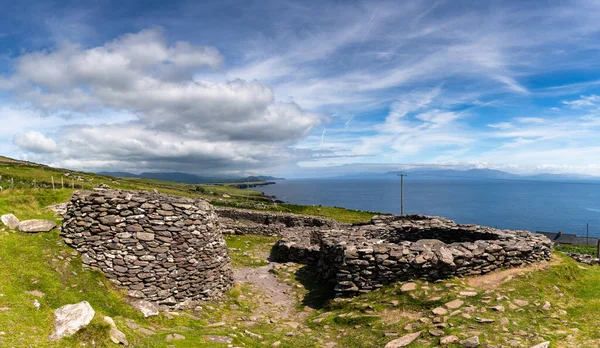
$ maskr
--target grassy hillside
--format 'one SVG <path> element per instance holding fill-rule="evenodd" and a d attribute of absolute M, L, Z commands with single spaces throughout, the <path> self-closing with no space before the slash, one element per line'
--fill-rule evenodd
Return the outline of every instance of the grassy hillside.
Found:
<path fill-rule="evenodd" d="M 558 252 L 550 263 L 517 269 L 510 269 L 484 276 L 430 283 L 416 280 L 414 290 L 404 292 L 401 284 L 387 286 L 377 291 L 350 299 L 332 299 L 330 289 L 317 278 L 312 268 L 291 263 L 275 264 L 265 261 L 276 238 L 255 236 L 230 236 L 227 241 L 239 281 L 221 301 L 203 304 L 194 311 L 171 313 L 145 319 L 127 304 L 122 293 L 114 288 L 99 272 L 84 270 L 77 252 L 65 245 L 56 231 L 38 234 L 25 234 L 0 228 L 0 347 L 73 347 L 78 346 L 113 347 L 107 337 L 108 327 L 100 321 L 103 315 L 111 316 L 135 347 L 225 347 L 229 345 L 251 347 L 272 346 L 289 347 L 381 347 L 395 338 L 420 330 L 422 336 L 409 347 L 433 347 L 439 345 L 440 337 L 455 335 L 461 339 L 478 336 L 481 342 L 501 347 L 512 346 L 528 347 L 549 340 L 553 347 L 600 347 L 600 333 L 596 327 L 600 319 L 600 267 L 581 266 Z M 367 220 L 373 214 L 330 207 L 310 207 L 266 202 L 260 193 L 223 186 L 195 186 L 137 179 L 121 180 L 84 173 L 75 173 L 95 184 L 103 182 L 117 188 L 144 189 L 208 199 L 219 204 L 320 215 L 351 221 Z M 54 175 L 64 175 L 65 171 L 25 163 L 1 160 L 2 186 L 6 187 L 6 176 L 18 177 L 24 186 L 0 192 L 0 214 L 13 213 L 22 219 L 45 218 L 61 223 L 46 206 L 67 201 L 72 193 L 72 188 L 41 188 L 27 185 L 48 181 L 42 178 Z M 60 306 L 86 300 L 98 313 L 91 325 L 73 337 L 54 343 L 46 339 L 53 329 L 53 311 Z M 457 299 L 463 303 L 439 317 L 431 311 Z M 184 340 L 167 342 L 167 337 L 175 333 L 185 336 Z M 37 300 L 41 306 L 38 310 L 33 303 Z"/>

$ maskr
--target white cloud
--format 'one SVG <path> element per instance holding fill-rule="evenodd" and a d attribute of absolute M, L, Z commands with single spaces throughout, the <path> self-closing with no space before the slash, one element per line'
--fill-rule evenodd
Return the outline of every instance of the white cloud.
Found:
<path fill-rule="evenodd" d="M 198 69 L 219 67 L 224 59 L 215 48 L 195 46 L 187 42 L 178 42 L 170 46 L 160 30 L 146 30 L 135 34 L 128 34 L 101 46 L 89 47 L 66 43 L 55 49 L 26 54 L 17 59 L 15 73 L 7 80 L 12 84 L 15 97 L 32 104 L 39 109 L 38 113 L 57 114 L 101 114 L 110 111 L 135 117 L 123 117 L 121 122 L 110 126 L 105 124 L 64 126 L 56 135 L 61 150 L 52 158 L 46 158 L 45 162 L 90 164 L 125 165 L 135 162 L 144 167 L 174 168 L 180 164 L 187 165 L 193 171 L 230 168 L 244 169 L 249 166 L 261 166 L 280 162 L 281 158 L 294 155 L 287 147 L 307 135 L 313 127 L 321 122 L 321 115 L 302 110 L 297 104 L 276 102 L 273 91 L 260 83 L 241 80 L 221 81 L 200 80 L 194 77 Z M 28 132 L 15 137 L 14 143 L 24 150 L 32 152 L 56 152 L 56 143 L 38 133 Z"/>
<path fill-rule="evenodd" d="M 594 107 L 596 107 L 600 105 L 600 96 L 594 95 L 587 95 L 589 96 L 582 95 L 579 99 L 571 101 L 563 101 L 563 104 L 575 109 Z"/>
<path fill-rule="evenodd" d="M 36 131 L 29 131 L 24 133 L 15 135 L 14 140 L 14 144 L 26 151 L 37 153 L 50 153 L 57 152 L 58 147 L 55 141 Z"/>

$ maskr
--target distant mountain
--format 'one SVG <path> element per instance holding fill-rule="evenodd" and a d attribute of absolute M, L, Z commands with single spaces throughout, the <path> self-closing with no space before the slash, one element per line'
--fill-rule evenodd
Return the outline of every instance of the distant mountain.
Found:
<path fill-rule="evenodd" d="M 128 178 L 137 178 L 139 177 L 135 174 L 130 173 L 126 172 L 98 172 L 97 174 L 106 176 L 110 176 Z"/>
<path fill-rule="evenodd" d="M 251 176 L 247 177 L 233 176 L 229 176 L 225 175 L 221 176 L 203 176 L 192 174 L 176 172 L 145 172 L 138 175 L 126 172 L 99 172 L 98 174 L 102 175 L 129 178 L 141 178 L 175 182 L 190 184 L 230 183 L 250 183 L 279 180 L 285 180 L 284 178 L 280 178 L 269 176 Z"/>
<path fill-rule="evenodd" d="M 577 180 L 600 180 L 600 177 L 588 175 L 580 174 L 569 173 L 559 174 L 542 173 L 538 174 L 527 177 L 534 180 L 564 180 L 568 181 Z"/>
<path fill-rule="evenodd" d="M 258 176 L 254 177 L 249 177 L 252 178 L 256 178 L 260 180 L 261 181 L 274 181 L 285 180 L 285 178 L 269 176 Z"/>
<path fill-rule="evenodd" d="M 440 177 L 463 178 L 474 178 L 497 179 L 516 179 L 521 178 L 520 176 L 499 170 L 487 169 L 472 169 L 464 171 L 447 169 L 449 170 L 441 169 L 443 170 L 418 170 L 396 171 L 386 173 L 396 175 L 400 173 L 406 173 L 410 176 L 411 174 L 420 177 Z"/>
<path fill-rule="evenodd" d="M 412 176 L 423 178 L 434 177 L 457 178 L 484 179 L 522 180 L 543 181 L 595 181 L 600 180 L 600 177 L 580 174 L 571 174 L 567 173 L 563 174 L 556 174 L 544 173 L 532 175 L 518 175 L 498 170 L 488 169 L 471 169 L 466 171 L 454 170 L 420 170 L 392 171 L 385 174 L 388 175 L 396 175 L 402 172 Z"/>

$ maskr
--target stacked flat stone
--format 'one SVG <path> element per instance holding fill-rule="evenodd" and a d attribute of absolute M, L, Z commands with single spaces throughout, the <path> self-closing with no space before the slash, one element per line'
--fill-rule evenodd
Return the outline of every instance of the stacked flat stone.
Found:
<path fill-rule="evenodd" d="M 340 224 L 336 221 L 324 218 L 306 215 L 250 210 L 227 207 L 216 206 L 215 209 L 218 215 L 225 234 L 236 234 L 240 235 L 251 234 L 271 236 L 280 236 L 285 235 L 286 230 L 292 228 L 299 230 L 303 228 L 319 227 L 324 228 L 337 228 Z"/>
<path fill-rule="evenodd" d="M 600 259 L 587 254 L 570 253 L 566 253 L 569 257 L 573 258 L 575 261 L 586 264 L 591 265 L 599 265 L 600 263 Z"/>
<path fill-rule="evenodd" d="M 461 225 L 444 218 L 418 215 L 376 217 L 368 224 L 335 230 L 324 230 L 310 236 L 310 239 L 284 238 L 276 244 L 274 254 L 278 256 L 278 261 L 285 261 L 286 254 L 296 256 L 291 261 L 316 264 L 322 277 L 333 281 L 337 295 L 344 296 L 371 291 L 393 282 L 419 278 L 431 281 L 455 276 L 478 275 L 504 267 L 513 267 L 550 259 L 551 255 L 551 241 L 546 237 L 525 231 L 511 230 L 500 230 L 488 227 L 473 225 Z M 300 259 L 302 247 L 307 249 L 305 253 L 311 257 L 304 260 Z M 314 256 L 317 251 L 319 255 L 317 263 Z"/>
<path fill-rule="evenodd" d="M 177 306 L 190 301 L 217 299 L 230 287 L 233 281 L 231 263 L 217 215 L 211 205 L 205 201 L 146 192 L 97 189 L 93 191 L 76 191 L 67 207 L 61 234 L 67 244 L 77 249 L 82 255 L 82 260 L 85 265 L 101 271 L 114 283 L 129 290 L 131 296 L 167 306 Z"/>

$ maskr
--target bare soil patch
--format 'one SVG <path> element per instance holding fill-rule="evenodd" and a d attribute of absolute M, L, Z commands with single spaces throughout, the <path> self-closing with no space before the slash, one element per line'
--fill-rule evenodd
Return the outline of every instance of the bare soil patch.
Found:
<path fill-rule="evenodd" d="M 466 282 L 469 286 L 477 288 L 490 289 L 496 288 L 500 285 L 526 273 L 542 270 L 547 270 L 549 266 L 557 264 L 561 262 L 561 259 L 553 256 L 552 260 L 548 262 L 542 262 L 521 267 L 511 268 L 493 272 L 479 276 L 467 277 Z"/>
<path fill-rule="evenodd" d="M 264 297 L 261 305 L 257 310 L 258 314 L 274 317 L 283 318 L 290 318 L 295 311 L 297 301 L 293 296 L 293 291 L 291 286 L 279 282 L 275 276 L 270 272 L 273 268 L 273 263 L 265 266 L 253 268 L 244 268 L 234 269 L 234 281 L 241 282 L 251 283 L 255 288 L 261 292 Z"/>

